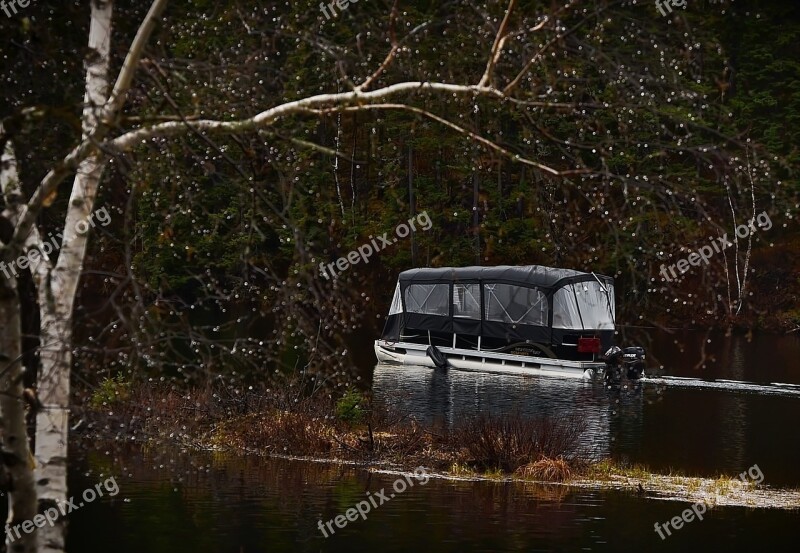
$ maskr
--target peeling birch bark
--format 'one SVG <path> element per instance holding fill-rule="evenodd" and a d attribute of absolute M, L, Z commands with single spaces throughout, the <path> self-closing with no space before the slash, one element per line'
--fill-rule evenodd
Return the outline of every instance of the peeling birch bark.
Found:
<path fill-rule="evenodd" d="M 80 233 L 79 222 L 88 221 L 93 209 L 98 187 L 104 168 L 104 161 L 97 152 L 80 163 L 73 185 L 64 227 L 62 245 L 57 262 L 50 278 L 36 279 L 41 317 L 40 330 L 40 371 L 37 381 L 39 399 L 42 405 L 36 419 L 36 489 L 39 501 L 39 511 L 63 503 L 67 496 L 67 485 L 70 379 L 72 363 L 72 328 L 74 301 L 86 252 L 88 232 Z M 86 84 L 82 122 L 84 141 L 95 129 L 108 97 L 108 78 L 113 2 L 96 0 L 91 3 L 91 22 L 89 36 L 89 47 L 95 54 L 87 67 Z M 63 552 L 65 547 L 66 521 L 62 516 L 52 525 L 46 525 L 39 529 L 40 551 L 50 553 Z"/>

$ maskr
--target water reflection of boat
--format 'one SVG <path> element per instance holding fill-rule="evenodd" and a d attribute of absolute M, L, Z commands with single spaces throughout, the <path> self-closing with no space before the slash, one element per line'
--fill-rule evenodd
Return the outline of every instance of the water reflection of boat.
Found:
<path fill-rule="evenodd" d="M 606 276 L 565 269 L 536 266 L 499 266 L 408 270 L 400 274 L 383 334 L 374 346 L 378 361 L 410 365 L 519 374 L 592 378 L 599 372 L 616 377 L 623 373 L 629 378 L 638 378 L 644 371 L 644 351 L 640 348 L 621 349 L 613 344 L 615 305 L 613 279 Z"/>
<path fill-rule="evenodd" d="M 603 393 L 598 393 L 598 384 L 588 381 L 492 374 L 484 372 L 458 372 L 457 377 L 451 370 L 433 370 L 429 367 L 377 364 L 373 374 L 373 396 L 377 404 L 414 417 L 423 423 L 451 427 L 459 420 L 483 414 L 499 415 L 516 411 L 525 416 L 536 417 L 557 417 L 580 416 L 588 422 L 581 444 L 587 454 L 605 456 L 610 454 L 610 431 L 611 415 L 608 400 Z"/>

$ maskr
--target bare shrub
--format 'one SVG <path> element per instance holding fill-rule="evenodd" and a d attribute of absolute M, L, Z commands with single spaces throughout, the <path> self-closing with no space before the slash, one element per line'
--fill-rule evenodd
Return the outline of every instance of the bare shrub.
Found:
<path fill-rule="evenodd" d="M 456 426 L 450 434 L 452 447 L 460 447 L 468 455 L 466 462 L 484 470 L 497 469 L 512 473 L 520 467 L 537 461 L 543 458 L 561 458 L 568 461 L 576 456 L 580 449 L 581 437 L 586 427 L 584 419 L 578 416 L 570 416 L 561 420 L 550 417 L 532 418 L 523 416 L 518 412 L 497 416 L 484 414 L 468 419 Z"/>
<path fill-rule="evenodd" d="M 276 411 L 272 413 L 261 415 L 240 430 L 242 437 L 249 438 L 247 446 L 256 450 L 282 454 L 311 455 L 329 452 L 333 447 L 333 438 L 334 430 L 327 422 L 316 417 L 309 417 L 308 413 Z"/>

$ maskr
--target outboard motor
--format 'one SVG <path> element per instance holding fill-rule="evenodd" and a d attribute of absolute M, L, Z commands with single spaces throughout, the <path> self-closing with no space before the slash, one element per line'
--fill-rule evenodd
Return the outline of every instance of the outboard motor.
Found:
<path fill-rule="evenodd" d="M 604 356 L 606 364 L 605 380 L 619 380 L 623 374 L 629 379 L 633 380 L 639 378 L 643 375 L 645 367 L 645 353 L 643 347 L 630 347 L 622 348 L 614 346 L 606 352 Z"/>

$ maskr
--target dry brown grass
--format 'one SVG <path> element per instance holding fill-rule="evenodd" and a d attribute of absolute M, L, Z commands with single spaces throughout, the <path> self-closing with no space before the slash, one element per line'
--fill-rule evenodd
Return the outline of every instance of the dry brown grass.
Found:
<path fill-rule="evenodd" d="M 562 457 L 558 457 L 554 459 L 546 457 L 518 468 L 514 473 L 526 479 L 550 482 L 563 482 L 569 479 L 572 475 L 572 471 L 568 462 Z"/>
<path fill-rule="evenodd" d="M 336 434 L 336 428 L 323 420 L 295 412 L 272 411 L 274 412 L 244 416 L 218 425 L 209 435 L 209 442 L 219 448 L 233 448 L 243 451 L 301 455 L 316 455 L 328 453 L 335 448 L 334 438 Z"/>

